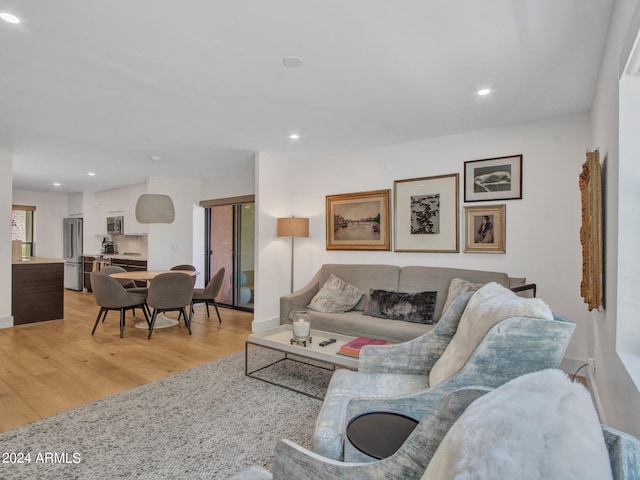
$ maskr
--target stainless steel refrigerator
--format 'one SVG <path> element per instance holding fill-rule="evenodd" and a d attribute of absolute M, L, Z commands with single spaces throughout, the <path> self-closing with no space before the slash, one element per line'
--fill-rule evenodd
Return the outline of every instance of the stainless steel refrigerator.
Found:
<path fill-rule="evenodd" d="M 63 223 L 64 233 L 64 258 L 65 262 L 64 269 L 64 288 L 79 291 L 83 289 L 83 266 L 82 262 L 83 246 L 83 218 L 65 218 Z"/>

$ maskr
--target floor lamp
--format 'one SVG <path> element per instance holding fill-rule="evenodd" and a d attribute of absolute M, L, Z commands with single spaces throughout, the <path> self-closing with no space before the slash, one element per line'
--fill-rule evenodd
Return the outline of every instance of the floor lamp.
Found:
<path fill-rule="evenodd" d="M 309 218 L 292 217 L 280 218 L 277 219 L 277 237 L 291 237 L 291 293 L 293 292 L 294 278 L 294 237 L 305 238 L 309 237 Z"/>

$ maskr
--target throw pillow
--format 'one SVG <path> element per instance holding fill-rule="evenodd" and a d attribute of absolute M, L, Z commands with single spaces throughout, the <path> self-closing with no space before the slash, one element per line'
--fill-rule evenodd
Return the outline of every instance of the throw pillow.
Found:
<path fill-rule="evenodd" d="M 467 292 L 474 292 L 481 288 L 485 284 L 472 282 L 459 278 L 455 278 L 451 280 L 448 290 L 447 296 L 442 312 L 444 314 L 453 301 L 460 295 Z"/>
<path fill-rule="evenodd" d="M 421 480 L 480 479 L 504 480 L 511 479 L 560 479 L 565 480 L 612 479 L 609 456 L 600 424 L 589 393 L 581 384 L 571 382 L 562 370 L 548 369 L 524 375 L 509 382 L 474 401 L 458 419 L 440 443 Z"/>
<path fill-rule="evenodd" d="M 512 291 L 494 282 L 485 285 L 473 294 L 460 319 L 457 331 L 441 356 L 436 362 L 430 372 L 429 377 L 430 386 L 436 385 L 447 379 L 457 372 L 465 363 L 487 332 L 498 322 L 509 317 L 519 316 L 541 318 L 552 320 L 553 315 L 548 305 L 538 298 L 527 299 L 519 297 Z"/>
<path fill-rule="evenodd" d="M 343 313 L 354 308 L 365 293 L 355 286 L 344 281 L 333 274 L 331 274 L 318 293 L 313 298 L 308 306 L 309 309 L 325 313 Z"/>
<path fill-rule="evenodd" d="M 434 324 L 434 314 L 436 302 L 437 292 L 433 291 L 413 293 L 408 293 L 371 289 L 366 301 L 363 314 L 381 318 L 406 321 L 414 323 L 429 324 Z"/>

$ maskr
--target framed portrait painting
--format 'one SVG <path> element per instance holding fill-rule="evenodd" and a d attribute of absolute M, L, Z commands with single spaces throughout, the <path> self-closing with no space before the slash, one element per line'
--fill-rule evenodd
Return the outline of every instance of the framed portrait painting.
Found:
<path fill-rule="evenodd" d="M 459 252 L 459 174 L 446 175 L 402 180 L 396 180 L 394 184 L 395 206 L 395 251 L 416 252 Z"/>
<path fill-rule="evenodd" d="M 469 253 L 506 253 L 506 204 L 499 205 L 475 206 L 464 207 L 465 213 L 465 243 L 464 252 Z"/>
<path fill-rule="evenodd" d="M 391 250 L 390 217 L 390 189 L 326 196 L 326 250 Z"/>
<path fill-rule="evenodd" d="M 511 156 L 469 161 L 464 163 L 464 202 L 522 199 L 522 155 Z"/>

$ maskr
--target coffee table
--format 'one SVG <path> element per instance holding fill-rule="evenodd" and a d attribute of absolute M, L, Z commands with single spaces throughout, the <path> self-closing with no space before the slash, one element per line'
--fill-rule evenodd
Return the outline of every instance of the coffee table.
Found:
<path fill-rule="evenodd" d="M 293 333 L 291 325 L 282 325 L 266 331 L 250 334 L 245 343 L 245 375 L 254 378 L 321 400 L 322 398 L 283 384 L 279 383 L 253 375 L 258 372 L 283 361 L 293 361 L 328 370 L 335 370 L 336 366 L 357 370 L 359 359 L 338 354 L 339 348 L 346 343 L 357 338 L 319 330 L 311 329 L 312 342 L 307 342 L 306 346 L 290 343 Z M 284 353 L 284 357 L 259 368 L 250 371 L 249 364 L 248 350 L 250 345 L 266 348 Z M 293 358 L 291 355 L 328 364 L 329 368 L 320 366 Z M 319 343 L 330 338 L 335 338 L 336 342 L 323 347 Z"/>

